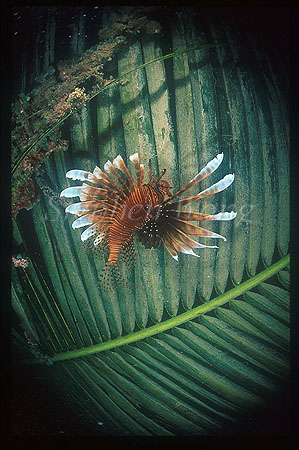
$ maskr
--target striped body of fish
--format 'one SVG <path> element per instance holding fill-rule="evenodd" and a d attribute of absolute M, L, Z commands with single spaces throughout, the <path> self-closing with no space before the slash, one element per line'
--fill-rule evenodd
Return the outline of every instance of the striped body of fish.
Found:
<path fill-rule="evenodd" d="M 94 246 L 104 242 L 108 245 L 109 255 L 105 268 L 105 273 L 113 271 L 115 276 L 104 276 L 102 281 L 112 283 L 121 279 L 117 266 L 117 262 L 120 252 L 129 244 L 133 245 L 133 234 L 136 233 L 136 237 L 147 248 L 155 248 L 159 246 L 161 241 L 172 257 L 178 261 L 178 252 L 198 256 L 192 249 L 208 247 L 218 248 L 214 245 L 205 245 L 191 239 L 189 235 L 204 237 L 225 239 L 223 236 L 190 223 L 192 221 L 233 220 L 236 216 L 235 212 L 223 212 L 212 215 L 202 213 L 183 211 L 182 207 L 192 202 L 217 193 L 227 188 L 234 180 L 234 174 L 227 175 L 221 180 L 207 189 L 194 196 L 177 200 L 178 196 L 207 177 L 217 169 L 223 160 L 223 154 L 219 154 L 212 160 L 183 188 L 171 196 L 169 183 L 161 179 L 166 172 L 165 168 L 155 182 L 152 178 L 151 164 L 148 183 L 144 184 L 144 165 L 140 164 L 137 152 L 129 157 L 135 166 L 136 176 L 136 183 L 120 155 L 115 158 L 112 164 L 109 160 L 104 166 L 104 171 L 96 167 L 93 173 L 75 169 L 67 172 L 66 176 L 71 179 L 84 181 L 83 186 L 70 187 L 61 191 L 61 196 L 68 197 L 79 197 L 80 202 L 67 206 L 66 212 L 80 216 L 71 224 L 74 229 L 85 226 L 89 226 L 81 235 L 82 242 L 95 235 Z"/>

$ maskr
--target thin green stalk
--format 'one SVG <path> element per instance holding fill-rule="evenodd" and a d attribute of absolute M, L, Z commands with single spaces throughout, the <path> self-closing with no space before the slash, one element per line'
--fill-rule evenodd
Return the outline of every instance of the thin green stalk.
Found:
<path fill-rule="evenodd" d="M 66 360 L 89 355 L 99 352 L 105 351 L 144 339 L 172 328 L 180 325 L 212 310 L 223 305 L 234 298 L 238 297 L 246 291 L 251 289 L 265 280 L 271 277 L 289 264 L 290 260 L 290 255 L 289 254 L 274 264 L 245 282 L 235 287 L 229 291 L 203 304 L 184 313 L 165 321 L 139 331 L 131 333 L 125 336 L 101 343 L 73 351 L 57 354 L 52 357 L 53 362 Z M 24 361 L 25 364 L 38 364 L 39 360 L 31 360 L 29 361 Z"/>
<path fill-rule="evenodd" d="M 136 67 L 121 75 L 117 78 L 109 82 L 88 99 L 87 102 L 91 101 L 95 97 L 105 90 L 114 83 L 118 83 L 122 79 L 135 71 L 136 71 L 156 62 L 171 58 L 179 54 L 188 53 L 192 51 L 211 48 L 226 45 L 230 45 L 223 43 L 216 43 L 214 44 L 207 44 L 173 52 L 154 59 L 148 62 L 142 64 Z M 65 116 L 60 119 L 56 124 L 50 127 L 35 141 L 30 145 L 26 151 L 22 154 L 13 167 L 11 174 L 13 175 L 17 169 L 24 158 L 29 154 L 31 150 L 55 129 L 61 124 L 69 117 L 74 113 L 72 111 Z"/>

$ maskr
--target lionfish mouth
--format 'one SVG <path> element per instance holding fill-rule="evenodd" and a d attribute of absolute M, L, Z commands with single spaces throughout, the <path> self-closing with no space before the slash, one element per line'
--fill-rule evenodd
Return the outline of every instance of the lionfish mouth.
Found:
<path fill-rule="evenodd" d="M 67 178 L 83 181 L 81 186 L 70 187 L 63 190 L 60 195 L 68 198 L 79 197 L 80 202 L 72 204 L 66 208 L 66 212 L 80 216 L 71 224 L 74 229 L 87 226 L 81 235 L 82 242 L 95 235 L 94 244 L 96 246 L 105 241 L 110 251 L 108 263 L 116 264 L 119 253 L 129 242 L 133 243 L 133 234 L 147 248 L 157 248 L 162 241 L 166 249 L 173 258 L 178 260 L 178 253 L 183 253 L 199 257 L 193 250 L 203 248 L 218 248 L 214 245 L 205 245 L 193 240 L 190 236 L 206 237 L 227 240 L 223 236 L 188 222 L 233 220 L 236 216 L 235 212 L 221 212 L 217 214 L 209 214 L 184 211 L 182 207 L 194 201 L 199 200 L 227 189 L 234 182 L 234 174 L 229 174 L 216 183 L 194 196 L 177 199 L 180 195 L 212 174 L 220 165 L 223 159 L 223 153 L 219 154 L 206 165 L 188 184 L 175 193 L 171 195 L 169 183 L 160 180 L 167 170 L 165 168 L 156 181 L 152 180 L 151 164 L 149 170 L 149 182 L 144 185 L 144 165 L 139 162 L 139 157 L 137 153 L 130 156 L 130 161 L 135 165 L 136 182 L 120 154 L 111 162 L 107 161 L 103 170 L 96 166 L 93 173 L 77 169 L 71 170 L 66 173 Z"/>

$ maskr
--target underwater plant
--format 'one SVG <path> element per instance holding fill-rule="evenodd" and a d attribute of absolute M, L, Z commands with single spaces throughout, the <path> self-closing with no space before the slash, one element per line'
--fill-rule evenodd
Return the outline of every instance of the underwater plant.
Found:
<path fill-rule="evenodd" d="M 146 29 L 148 34 L 152 34 L 159 24 L 151 23 L 149 29 L 146 28 L 149 23 L 141 8 L 141 14 L 137 7 L 135 12 L 129 15 L 121 14 L 111 26 L 103 29 L 101 41 L 95 46 L 71 61 L 65 60 L 58 62 L 58 79 L 55 75 L 55 68 L 50 65 L 47 71 L 35 77 L 38 87 L 33 88 L 29 94 L 20 93 L 17 100 L 12 103 L 12 131 L 11 135 L 12 147 L 12 173 L 16 173 L 18 183 L 22 184 L 23 175 L 21 162 L 24 157 L 32 159 L 32 154 L 26 156 L 29 152 L 51 128 L 55 129 L 59 120 L 70 115 L 81 107 L 96 93 L 107 84 L 111 82 L 111 76 L 106 80 L 102 71 L 104 64 L 116 54 L 129 39 L 131 35 L 141 30 Z M 32 189 L 31 201 L 21 193 L 26 189 L 25 182 L 22 188 L 13 192 L 12 209 L 14 219 L 21 208 L 31 208 L 35 200 L 35 179 L 33 175 L 31 179 Z M 42 165 L 49 154 L 46 147 L 50 144 L 46 139 L 42 139 L 40 156 L 38 165 Z M 61 140 L 59 131 L 52 133 L 52 140 L 57 141 L 56 150 L 64 147 L 65 139 Z M 23 169 L 29 168 L 27 163 Z"/>
<path fill-rule="evenodd" d="M 25 146 L 24 156 L 49 151 L 39 198 L 30 211 L 21 211 L 13 221 L 14 240 L 30 263 L 26 268 L 12 266 L 12 303 L 15 314 L 13 329 L 14 368 L 17 375 L 23 365 L 35 377 L 42 374 L 44 386 L 54 386 L 61 402 L 72 403 L 72 414 L 81 414 L 87 424 L 85 434 L 116 436 L 223 435 L 260 432 L 265 428 L 259 413 L 271 418 L 275 398 L 279 400 L 279 417 L 286 417 L 289 368 L 289 194 L 288 133 L 283 81 L 259 42 L 234 23 L 228 26 L 208 15 L 184 11 L 161 23 L 161 32 L 156 23 L 148 25 L 152 34 L 132 32 L 133 40 L 111 59 L 114 79 L 67 118 L 60 116 L 56 129 L 69 144 L 66 152 L 55 151 L 55 130 L 47 134 L 48 143 Z M 92 251 L 84 251 L 80 234 L 73 230 L 73 218 L 65 212 L 67 198 L 59 198 L 60 191 L 76 189 L 87 196 L 87 190 L 96 188 L 101 178 L 89 186 L 71 187 L 72 176 L 88 177 L 116 170 L 126 185 L 117 187 L 130 195 L 130 183 L 118 168 L 119 154 L 127 167 L 133 162 L 151 160 L 153 180 L 163 182 L 161 168 L 168 168 L 165 177 L 171 186 L 160 184 L 165 202 L 174 222 L 203 214 L 214 216 L 221 211 L 238 211 L 235 220 L 207 221 L 209 233 L 225 236 L 228 240 L 218 239 L 220 249 L 201 248 L 198 259 L 182 252 L 176 262 L 174 257 L 182 250 L 181 241 L 164 239 L 170 251 L 150 236 L 151 220 L 144 224 L 147 238 L 133 236 L 137 263 L 133 266 L 119 253 L 118 263 L 130 286 L 119 285 L 108 291 L 98 287 L 98 280 L 105 267 L 105 258 L 98 258 L 101 237 L 94 234 L 98 246 L 91 242 Z M 176 194 L 210 161 L 219 169 L 202 182 L 202 192 L 208 191 L 219 179 L 233 181 L 225 175 L 235 173 L 235 182 L 219 194 L 203 197 L 198 212 L 196 200 L 183 219 L 168 208 L 179 197 L 171 198 L 170 190 Z M 24 173 L 31 177 L 31 158 L 25 161 Z M 60 109 L 68 98 L 65 91 L 59 93 Z M 24 414 L 15 418 L 15 428 L 27 418 Z M 131 20 L 113 24 L 118 31 Z M 78 225 L 87 220 L 79 209 Z M 80 199 L 80 204 L 95 201 L 91 198 Z M 226 158 L 215 157 L 222 148 Z M 61 84 L 71 81 L 70 73 Z"/>

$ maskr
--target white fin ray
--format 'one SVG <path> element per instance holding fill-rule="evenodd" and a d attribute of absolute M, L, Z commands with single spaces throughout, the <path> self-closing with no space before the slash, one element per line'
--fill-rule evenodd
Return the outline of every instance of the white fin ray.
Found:
<path fill-rule="evenodd" d="M 222 220 L 227 221 L 232 220 L 236 217 L 237 213 L 233 211 L 229 212 L 221 212 L 217 214 L 213 215 L 210 215 L 211 219 L 209 220 Z"/>
<path fill-rule="evenodd" d="M 233 182 L 234 180 L 234 174 L 228 174 L 222 179 L 208 188 L 196 195 L 197 199 L 205 197 L 222 191 L 229 187 Z"/>
<path fill-rule="evenodd" d="M 80 215 L 80 214 L 83 210 L 81 206 L 81 203 L 74 203 L 69 205 L 65 208 L 65 212 L 68 213 L 75 215 Z"/>
<path fill-rule="evenodd" d="M 74 170 L 71 170 L 66 173 L 66 177 L 75 180 L 82 180 L 80 181 L 88 180 L 89 176 L 92 175 L 90 172 L 85 171 L 77 169 L 72 169 Z"/>
<path fill-rule="evenodd" d="M 60 197 L 72 198 L 73 197 L 80 197 L 80 196 L 84 191 L 84 186 L 78 186 L 76 187 L 70 187 L 65 189 L 61 192 Z"/>
<path fill-rule="evenodd" d="M 81 235 L 81 240 L 84 241 L 88 239 L 90 237 L 98 232 L 98 226 L 94 225 L 92 225 L 86 229 Z"/>
<path fill-rule="evenodd" d="M 96 166 L 93 171 L 93 175 L 99 180 L 104 177 L 103 176 L 103 174 L 105 178 L 105 176 L 104 172 L 97 166 Z"/>
<path fill-rule="evenodd" d="M 204 179 L 212 173 L 219 167 L 223 160 L 223 153 L 221 153 L 219 154 L 209 162 L 190 182 L 198 181 L 198 182 Z"/>
<path fill-rule="evenodd" d="M 201 256 L 196 254 L 197 253 L 194 253 L 192 249 L 185 249 L 180 253 L 189 254 L 195 256 L 199 258 Z"/>
<path fill-rule="evenodd" d="M 134 154 L 129 156 L 130 161 L 134 164 L 137 180 L 137 185 L 139 188 L 142 184 L 144 180 L 144 168 L 141 167 L 139 159 L 138 153 L 134 153 Z"/>
<path fill-rule="evenodd" d="M 196 185 L 207 177 L 217 169 L 223 160 L 223 153 L 220 153 L 207 164 L 201 171 L 182 188 L 171 196 L 169 197 L 168 201 L 171 199 L 176 197 L 192 187 Z"/>
<path fill-rule="evenodd" d="M 112 164 L 110 160 L 108 160 L 104 165 L 104 169 L 107 173 L 111 173 L 111 170 Z"/>
<path fill-rule="evenodd" d="M 135 164 L 135 163 L 139 163 L 139 156 L 137 152 L 129 156 L 130 161 Z"/>
<path fill-rule="evenodd" d="M 74 203 L 69 205 L 65 208 L 65 212 L 76 215 L 80 215 L 85 212 L 93 212 L 99 209 L 100 209 L 96 202 L 88 201 L 90 202 L 86 202 Z M 94 208 L 92 210 L 91 207 L 92 203 L 94 206 Z"/>
<path fill-rule="evenodd" d="M 136 189 L 136 186 L 132 176 L 120 154 L 113 160 L 113 166 L 118 169 L 125 175 L 130 186 L 130 190 L 133 191 Z"/>
<path fill-rule="evenodd" d="M 214 245 L 205 245 L 200 243 L 196 243 L 198 244 L 194 247 L 197 248 L 219 248 L 218 246 Z M 209 238 L 211 237 L 213 238 L 218 237 L 216 238 L 221 238 L 225 240 L 226 240 L 226 238 L 220 235 L 216 235 L 218 236 L 209 236 Z"/>
<path fill-rule="evenodd" d="M 113 160 L 113 164 L 117 169 L 121 170 L 120 165 L 122 163 L 124 163 L 123 158 L 122 159 L 121 155 L 119 155 Z"/>
<path fill-rule="evenodd" d="M 84 215 L 75 220 L 72 224 L 72 228 L 75 229 L 85 226 L 93 224 L 93 214 L 87 214 L 89 215 Z"/>

